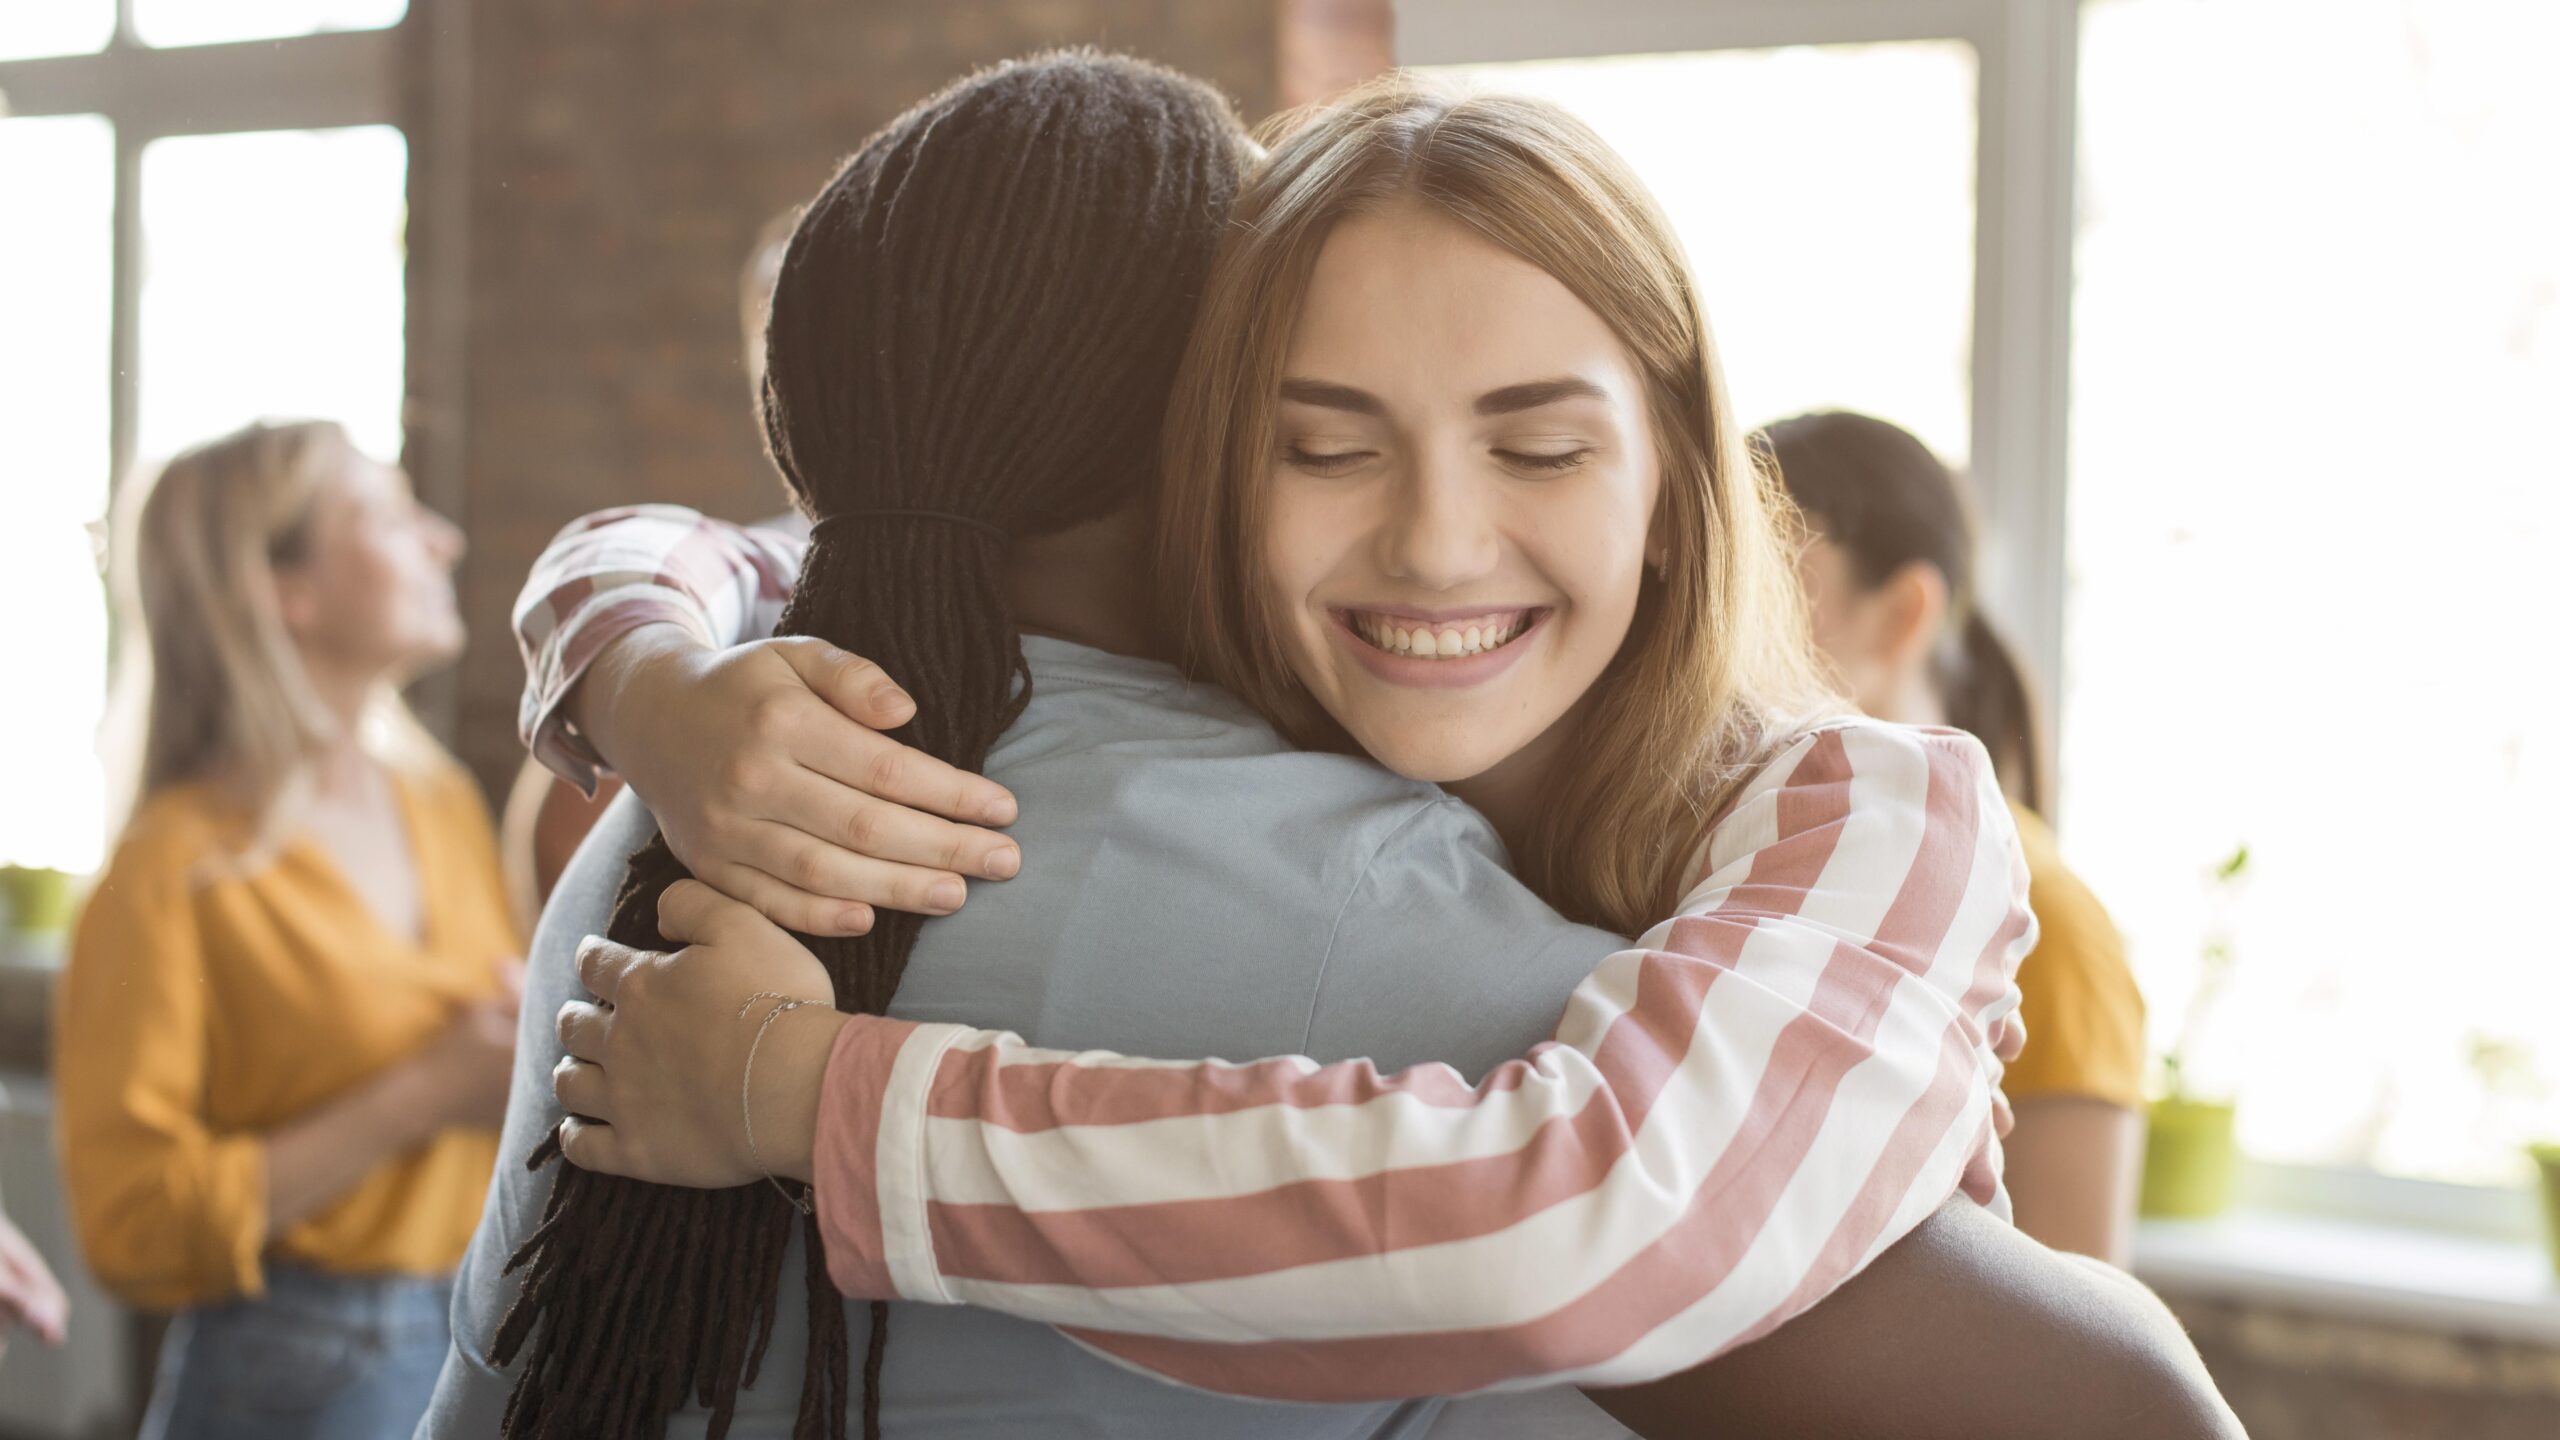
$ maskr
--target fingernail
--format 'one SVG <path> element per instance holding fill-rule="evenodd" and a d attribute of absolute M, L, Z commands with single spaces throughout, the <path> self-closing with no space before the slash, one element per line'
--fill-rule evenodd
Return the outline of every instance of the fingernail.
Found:
<path fill-rule="evenodd" d="M 948 914 L 960 908 L 965 900 L 965 886 L 959 880 L 945 879 L 935 883 L 929 892 L 928 901 L 939 913 Z"/>
<path fill-rule="evenodd" d="M 913 699 L 901 689 L 893 685 L 883 685 L 875 688 L 872 698 L 875 705 L 885 710 L 895 711 L 901 708 L 912 711 L 914 704 Z"/>
<path fill-rule="evenodd" d="M 982 812 L 985 823 L 998 826 L 1011 825 L 1018 817 L 1018 806 L 1010 796 L 990 801 Z"/>
<path fill-rule="evenodd" d="M 839 930 L 846 936 L 858 936 L 868 933 L 873 921 L 873 914 L 868 906 L 856 904 L 847 908 L 840 917 Z"/>
<path fill-rule="evenodd" d="M 1021 860 L 1018 848 L 1006 847 L 991 853 L 986 862 L 985 871 L 989 878 L 1001 880 L 1013 878 L 1019 873 Z"/>

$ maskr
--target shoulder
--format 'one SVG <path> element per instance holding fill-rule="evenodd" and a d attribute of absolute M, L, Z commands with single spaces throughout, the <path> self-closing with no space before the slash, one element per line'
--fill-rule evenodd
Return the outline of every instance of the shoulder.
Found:
<path fill-rule="evenodd" d="M 150 885 L 164 883 L 182 890 L 190 887 L 211 861 L 246 848 L 253 834 L 250 819 L 237 804 L 209 782 L 187 782 L 165 788 L 141 803 L 120 832 L 99 881 L 101 892 L 114 885 Z"/>
<path fill-rule="evenodd" d="M 2132 983 L 2121 934 L 2095 893 L 2064 861 L 2051 828 L 2031 811 L 2012 807 L 2029 876 L 2029 902 L 2039 921 L 2040 938 L 2029 959 L 2055 983 L 2080 985 L 2092 989 L 2132 991 Z"/>
<path fill-rule="evenodd" d="M 396 769 L 423 817 L 431 824 L 494 842 L 494 826 L 488 801 L 475 776 L 441 746 L 428 746 L 400 758 Z"/>
<path fill-rule="evenodd" d="M 1961 840 L 1967 849 L 1985 823 L 2005 833 L 2009 824 L 1990 757 L 1976 738 L 1952 728 L 1902 725 L 1852 715 L 1803 728 L 1776 746 L 1709 825 L 1688 872 L 1697 882 L 1775 844 L 1819 842 L 1855 821 L 1867 831 L 1907 837 L 1912 846 L 1942 846 Z"/>

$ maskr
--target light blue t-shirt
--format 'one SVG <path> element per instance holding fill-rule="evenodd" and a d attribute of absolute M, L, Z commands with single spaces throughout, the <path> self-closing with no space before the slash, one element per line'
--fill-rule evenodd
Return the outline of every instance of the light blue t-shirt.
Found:
<path fill-rule="evenodd" d="M 901 1017 L 1013 1030 L 1040 1046 L 1168 1057 L 1374 1059 L 1385 1070 L 1437 1059 L 1473 1077 L 1547 1039 L 1570 993 L 1623 938 L 1564 922 L 1511 876 L 1490 826 L 1462 803 L 1358 759 L 1295 751 L 1238 700 L 1161 665 L 1027 636 L 1033 697 L 985 768 L 1019 798 L 1023 873 L 1009 883 L 976 885 L 963 911 L 925 925 L 891 1011 Z M 1189 1391 L 1116 1367 L 1040 1325 L 972 1307 L 893 1305 L 883 1389 L 883 1429 L 894 1437 L 1412 1437 L 1431 1429 L 1445 1404 L 1338 1406 L 1263 1404 Z M 487 1365 L 486 1345 L 517 1287 L 498 1271 L 538 1220 L 552 1183 L 519 1163 L 560 1116 L 550 1088 L 558 1006 L 583 994 L 573 970 L 579 938 L 605 929 L 627 856 L 651 831 L 647 813 L 627 794 L 610 809 L 564 875 L 535 936 L 501 1164 L 455 1289 L 454 1346 L 420 1437 L 493 1437 L 511 1381 Z M 806 1314 L 797 1244 L 785 1267 L 780 1319 L 758 1383 L 742 1397 L 735 1435 L 787 1436 L 800 1388 Z M 1531 1429 L 1549 1435 L 1624 1435 L 1578 1396 L 1546 1401 Z M 868 1304 L 848 1305 L 854 1357 L 865 1351 Z M 1492 1400 L 1467 1422 L 1516 1423 Z M 672 1434 L 700 1435 L 699 1415 L 678 1415 Z"/>

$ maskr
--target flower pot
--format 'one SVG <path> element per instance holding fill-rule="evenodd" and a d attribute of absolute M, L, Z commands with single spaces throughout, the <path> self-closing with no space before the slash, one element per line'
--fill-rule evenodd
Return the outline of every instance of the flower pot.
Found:
<path fill-rule="evenodd" d="M 2545 1221 L 2546 1250 L 2556 1279 L 2560 1279 L 2560 1141 L 2528 1145 L 2528 1151 L 2536 1163 Z"/>
<path fill-rule="evenodd" d="M 2230 1202 L 2235 1156 L 2233 1134 L 2234 1108 L 2231 1104 L 2169 1099 L 2151 1105 L 2139 1210 L 2144 1217 L 2194 1219 L 2208 1218 L 2223 1211 Z"/>
<path fill-rule="evenodd" d="M 0 866 L 0 931 L 23 936 L 54 934 L 68 930 L 74 909 L 72 878 L 59 870 L 14 866 Z"/>

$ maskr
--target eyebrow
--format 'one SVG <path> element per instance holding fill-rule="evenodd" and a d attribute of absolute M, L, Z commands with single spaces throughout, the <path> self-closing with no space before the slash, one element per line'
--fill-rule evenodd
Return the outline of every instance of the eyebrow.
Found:
<path fill-rule="evenodd" d="M 1373 394 L 1346 385 L 1295 378 L 1283 379 L 1279 393 L 1283 400 L 1370 416 L 1384 416 L 1384 403 Z"/>
<path fill-rule="evenodd" d="M 1480 396 L 1474 403 L 1474 409 L 1479 415 L 1492 416 L 1516 413 L 1571 399 L 1606 399 L 1605 392 L 1593 382 L 1577 378 L 1565 377 L 1506 386 Z"/>
<path fill-rule="evenodd" d="M 1488 416 L 1511 414 L 1573 399 L 1606 399 L 1605 392 L 1596 384 L 1579 378 L 1565 377 L 1505 386 L 1478 397 L 1472 407 L 1477 414 Z M 1290 377 L 1280 384 L 1280 395 L 1283 400 L 1370 416 L 1383 416 L 1386 408 L 1377 396 L 1349 385 Z"/>

